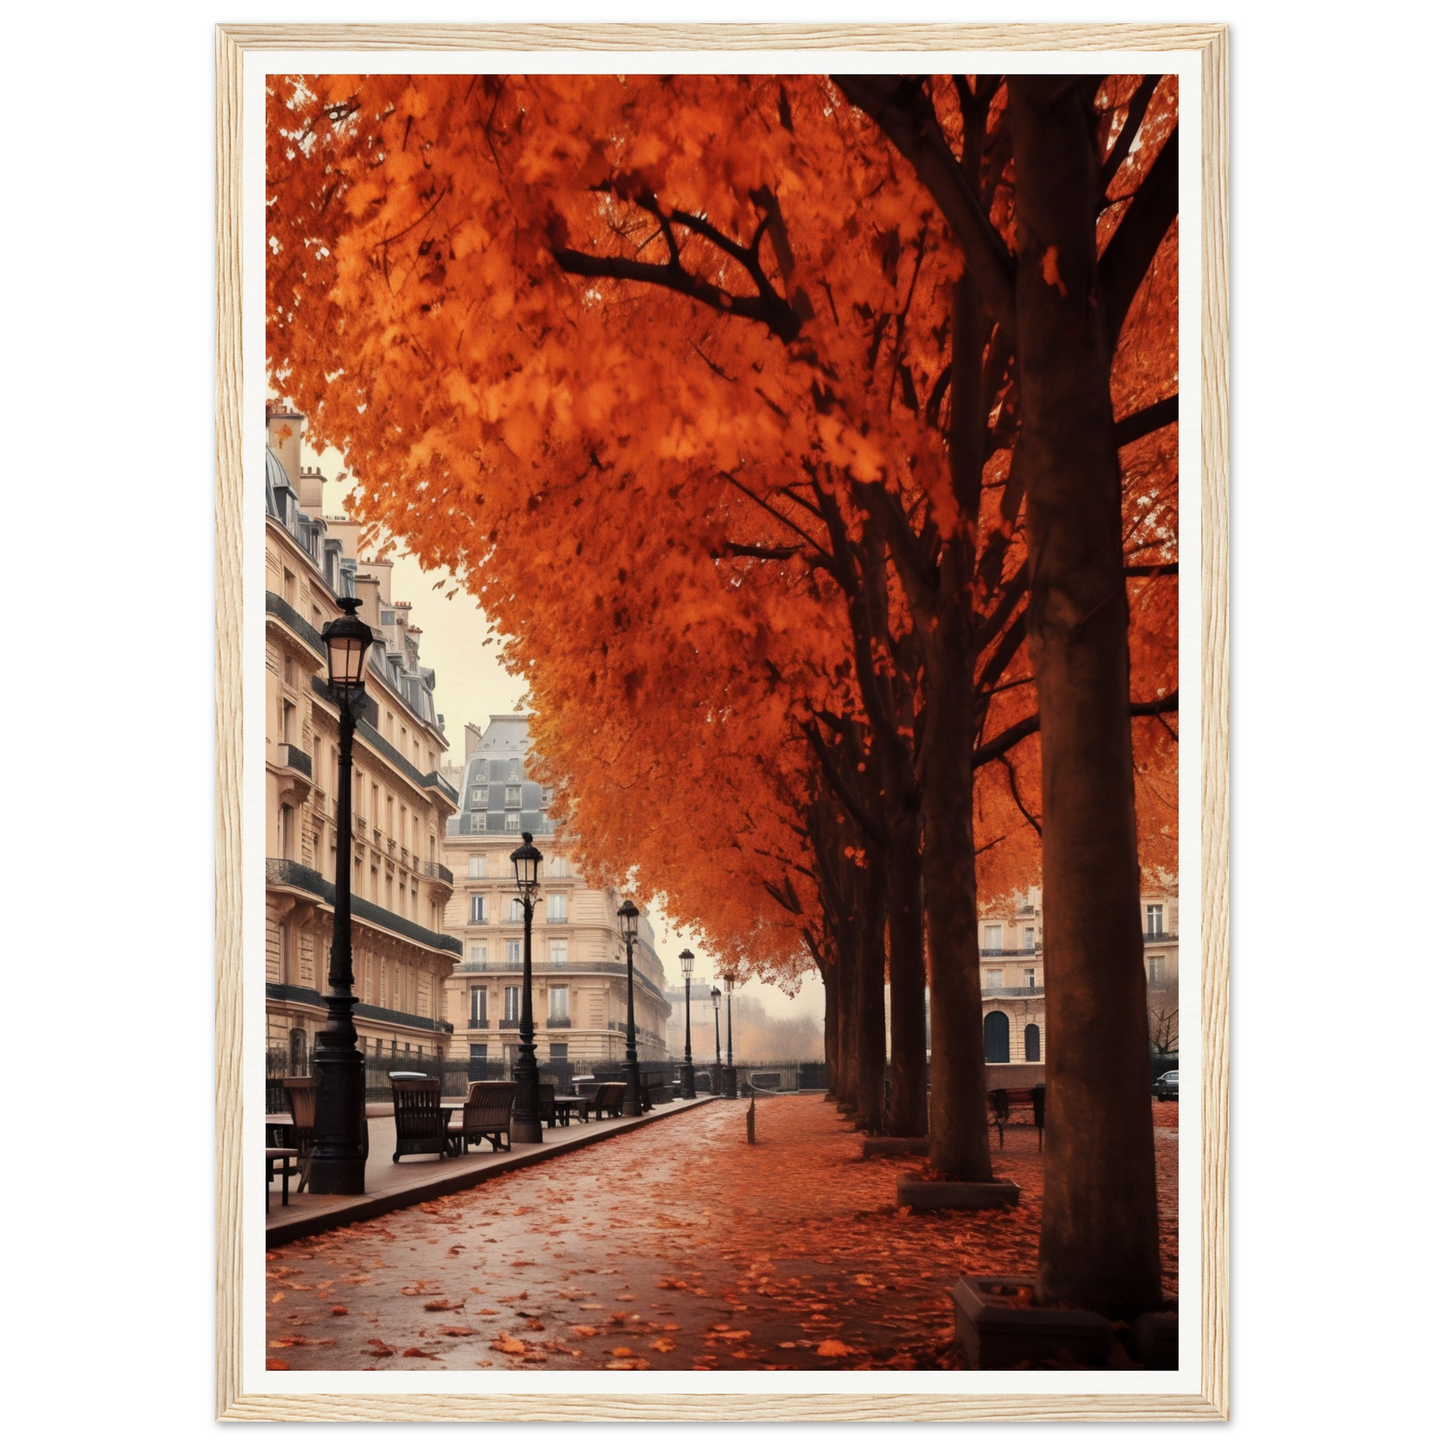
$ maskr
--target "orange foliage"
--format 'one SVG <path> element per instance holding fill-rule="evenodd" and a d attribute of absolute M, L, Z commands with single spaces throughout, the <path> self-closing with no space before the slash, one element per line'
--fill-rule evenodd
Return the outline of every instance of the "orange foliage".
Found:
<path fill-rule="evenodd" d="M 395 76 L 272 78 L 268 130 L 268 355 L 275 386 L 309 416 L 313 435 L 347 454 L 362 516 L 403 541 L 424 566 L 450 568 L 508 636 L 507 663 L 530 681 L 535 745 L 594 877 L 621 878 L 707 937 L 718 957 L 785 984 L 815 959 L 799 941 L 823 936 L 822 908 L 805 830 L 820 787 L 819 745 L 839 747 L 836 723 L 857 726 L 866 753 L 878 738 L 862 689 L 885 688 L 907 749 L 928 696 L 916 605 L 894 550 L 868 551 L 881 536 L 878 508 L 896 506 L 920 546 L 962 538 L 980 559 L 973 609 L 997 624 L 977 663 L 985 700 L 960 729 L 985 748 L 1035 711 L 1021 624 L 1027 519 L 1008 483 L 1017 407 L 1003 366 L 986 396 L 992 445 L 974 518 L 950 481 L 947 445 L 952 296 L 964 257 L 929 193 L 825 76 Z M 1144 570 L 1177 563 L 1177 426 L 1145 434 L 1123 450 L 1125 548 L 1130 565 L 1136 701 L 1153 701 L 1177 687 L 1175 578 Z M 1038 736 L 1027 736 L 977 772 L 975 832 L 984 897 L 1037 878 Z M 1177 243 L 1161 247 L 1123 327 L 1114 375 L 1116 414 L 1127 417 L 1177 389 Z M 1176 741 L 1162 718 L 1135 722 L 1142 862 L 1170 871 L 1176 845 Z M 1101 246 L 1172 127 L 1178 97 L 1167 82 L 1153 93 L 1134 149 L 1111 179 Z M 864 577 L 882 567 L 880 605 L 860 643 L 839 573 L 859 560 Z M 1011 240 L 1011 162 L 1001 147 L 985 162 L 999 234 Z M 1118 135 L 1139 77 L 1112 77 L 1102 89 L 1103 129 Z M 945 129 L 964 126 L 948 80 L 933 85 Z M 1006 135 L 1006 83 L 989 109 L 990 143 Z"/>

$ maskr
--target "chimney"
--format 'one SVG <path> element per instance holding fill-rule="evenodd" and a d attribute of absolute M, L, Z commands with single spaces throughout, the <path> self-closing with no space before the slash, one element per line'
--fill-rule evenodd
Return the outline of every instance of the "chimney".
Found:
<path fill-rule="evenodd" d="M 327 479 L 317 467 L 301 467 L 298 480 L 293 478 L 293 485 L 297 490 L 300 509 L 312 518 L 320 518 L 322 510 L 323 485 Z"/>
<path fill-rule="evenodd" d="M 355 590 L 357 597 L 361 599 L 360 617 L 375 630 L 380 630 L 380 607 L 382 584 L 376 576 L 359 572 L 355 581 Z M 365 564 L 369 569 L 373 564 Z"/>
<path fill-rule="evenodd" d="M 314 515 L 320 511 L 319 493 L 314 513 L 306 503 L 301 488 L 300 442 L 306 422 L 301 415 L 282 403 L 267 402 L 267 443 L 280 459 L 293 489 L 297 491 L 303 509 Z"/>
<path fill-rule="evenodd" d="M 380 591 L 379 595 L 381 605 L 388 607 L 392 606 L 391 599 L 391 575 L 393 564 L 390 560 L 368 560 L 364 564 L 368 572 L 375 574 L 379 583 Z"/>
<path fill-rule="evenodd" d="M 464 757 L 469 757 L 481 748 L 482 732 L 474 723 L 466 723 L 464 730 Z"/>

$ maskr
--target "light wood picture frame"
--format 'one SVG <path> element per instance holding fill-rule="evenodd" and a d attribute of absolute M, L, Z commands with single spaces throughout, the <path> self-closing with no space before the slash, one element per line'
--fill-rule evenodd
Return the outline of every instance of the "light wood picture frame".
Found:
<path fill-rule="evenodd" d="M 218 1418 L 229 1420 L 550 1421 L 660 1420 L 707 1421 L 1222 1420 L 1229 1414 L 1228 1007 L 1229 852 L 1228 777 L 1228 507 L 1227 30 L 1221 25 L 987 25 L 946 26 L 422 25 L 221 25 L 216 30 L 217 137 L 216 142 L 216 586 L 216 1139 L 216 1401 Z M 427 54 L 473 50 L 717 51 L 764 50 L 1195 51 L 1202 62 L 1202 187 L 1199 242 L 1202 265 L 1201 692 L 1201 962 L 1199 999 L 1201 1083 L 1200 1234 L 1200 1373 L 1198 1394 L 1044 1393 L 934 1394 L 893 1388 L 881 1393 L 690 1393 L 680 1378 L 675 1393 L 568 1394 L 548 1392 L 544 1374 L 532 1395 L 247 1392 L 243 1387 L 243 1183 L 253 1171 L 243 1161 L 242 737 L 243 383 L 242 229 L 243 63 L 248 53 L 322 50 L 415 51 L 421 69 Z"/>

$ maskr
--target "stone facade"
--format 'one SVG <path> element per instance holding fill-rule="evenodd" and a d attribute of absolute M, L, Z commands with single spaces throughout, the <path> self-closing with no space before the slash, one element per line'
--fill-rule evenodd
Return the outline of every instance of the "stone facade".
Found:
<path fill-rule="evenodd" d="M 1041 888 L 1034 887 L 1015 897 L 1010 906 L 979 918 L 979 940 L 986 1064 L 992 1069 L 997 1065 L 1043 1065 L 1046 1058 L 1045 982 L 1046 959 Z M 1140 902 L 1151 1035 L 1160 1054 L 1177 1048 L 1179 900 L 1176 893 L 1148 889 Z"/>
<path fill-rule="evenodd" d="M 532 920 L 533 1005 L 538 1063 L 621 1060 L 626 1048 L 626 962 L 615 916 L 623 898 L 613 888 L 595 889 L 574 872 L 568 838 L 557 831 L 547 812 L 550 792 L 527 776 L 528 727 L 525 715 L 493 715 L 484 733 L 468 726 L 465 763 L 451 774 L 457 784 L 460 809 L 447 825 L 443 855 L 455 879 L 455 890 L 443 926 L 463 940 L 464 953 L 447 985 L 447 1018 L 453 1025 L 451 1056 L 507 1065 L 515 1059 L 521 1006 L 523 921 L 510 855 L 529 831 L 542 855 L 540 893 Z M 640 1059 L 667 1058 L 665 1037 L 670 1009 L 663 970 L 655 950 L 653 929 L 644 909 L 634 950 L 634 1011 Z"/>
<path fill-rule="evenodd" d="M 326 659 L 320 631 L 340 613 L 336 597 L 357 595 L 377 643 L 369 652 L 367 716 L 358 724 L 354 741 L 352 889 L 356 1027 L 365 1052 L 404 1060 L 445 1053 L 444 985 L 460 955 L 461 942 L 443 931 L 444 912 L 452 891 L 441 848 L 457 794 L 438 769 L 448 743 L 433 703 L 433 674 L 419 666 L 420 629 L 410 624 L 408 604 L 391 600 L 389 563 L 358 562 L 358 525 L 344 517 L 322 517 L 322 474 L 301 464 L 302 416 L 269 406 L 266 464 L 266 1016 L 271 1072 L 307 1073 L 323 1005 L 330 951 L 336 866 L 336 792 L 339 762 L 339 714 L 324 694 Z"/>

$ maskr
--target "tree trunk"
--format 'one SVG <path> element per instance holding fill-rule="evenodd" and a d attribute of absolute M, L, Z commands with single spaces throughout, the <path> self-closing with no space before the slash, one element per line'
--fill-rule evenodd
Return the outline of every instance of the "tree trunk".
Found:
<path fill-rule="evenodd" d="M 1026 494 L 1030 579 L 1028 646 L 1037 685 L 1042 755 L 1043 879 L 1048 968 L 1046 1177 L 1039 1255 L 1039 1294 L 1043 1301 L 1080 1305 L 1125 1320 L 1159 1303 L 1160 1271 L 1129 708 L 1128 608 L 1122 561 L 1120 487 L 1110 391 L 1110 362 L 1096 261 L 1094 190 L 1097 165 L 1089 85 L 1052 75 L 1009 77 L 1016 173 L 1017 234 L 1016 328 L 1023 432 L 1013 465 L 1022 469 Z"/>
<path fill-rule="evenodd" d="M 888 1116 L 888 1133 L 900 1137 L 922 1137 L 928 1134 L 926 996 L 921 852 L 918 825 L 914 818 L 906 818 L 896 827 L 888 865 L 888 943 L 891 1057 L 890 1070 L 891 1089 Z"/>
<path fill-rule="evenodd" d="M 929 1110 L 929 1165 L 951 1178 L 974 1181 L 992 1180 L 985 1091 L 974 847 L 970 719 L 973 715 L 972 661 L 958 608 L 946 605 L 928 642 L 930 695 L 921 743 L 923 755 L 923 878 L 929 955 L 932 1089 Z M 940 571 L 947 589 L 957 569 L 951 561 L 946 549 Z"/>
<path fill-rule="evenodd" d="M 883 862 L 870 856 L 870 867 L 859 871 L 859 943 L 857 954 L 854 1024 L 857 1043 L 853 1059 L 854 1079 L 855 1123 L 865 1132 L 875 1134 L 883 1131 L 886 1052 L 884 995 L 885 987 L 885 938 L 888 919 L 887 876 Z"/>

